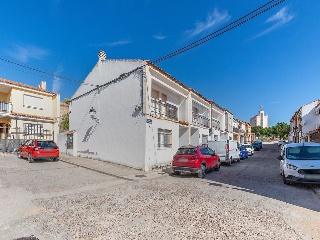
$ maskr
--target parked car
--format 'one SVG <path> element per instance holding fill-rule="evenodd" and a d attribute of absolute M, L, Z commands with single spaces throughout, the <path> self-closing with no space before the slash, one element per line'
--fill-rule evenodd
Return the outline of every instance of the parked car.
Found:
<path fill-rule="evenodd" d="M 282 147 L 281 146 L 286 144 L 286 141 L 284 140 L 279 140 L 278 143 L 278 147 Z"/>
<path fill-rule="evenodd" d="M 320 143 L 303 142 L 305 143 L 292 143 L 284 145 L 283 149 L 280 156 L 278 158 L 280 161 L 280 174 L 282 175 L 284 184 L 288 184 L 292 182 L 305 183 L 320 183 Z"/>
<path fill-rule="evenodd" d="M 27 141 L 19 147 L 18 153 L 18 157 L 21 158 L 27 158 L 27 159 L 30 163 L 37 159 L 51 159 L 54 161 L 58 161 L 59 159 L 60 154 L 59 149 L 55 142 L 51 140 L 40 140 L 32 139 L 34 140 L 29 140 Z"/>
<path fill-rule="evenodd" d="M 251 156 L 254 154 L 254 149 L 251 144 L 247 143 L 243 144 L 243 147 L 246 148 L 247 152 L 248 150 L 248 155 Z"/>
<path fill-rule="evenodd" d="M 221 140 L 211 141 L 212 140 L 208 141 L 208 147 L 209 147 L 214 150 L 215 150 L 216 154 L 218 154 L 221 162 L 226 164 L 230 166 L 232 165 L 232 162 L 239 161 L 240 161 L 238 145 L 237 141 L 233 140 Z"/>
<path fill-rule="evenodd" d="M 240 147 L 239 145 L 239 149 L 240 153 L 239 151 L 239 156 L 241 160 L 247 158 L 248 158 L 248 152 L 245 147 L 241 145 Z"/>
<path fill-rule="evenodd" d="M 253 146 L 254 150 L 259 151 L 262 147 L 262 141 L 260 140 L 255 140 L 252 144 L 252 148 Z"/>
<path fill-rule="evenodd" d="M 174 156 L 172 162 L 172 169 L 175 175 L 179 175 L 184 172 L 189 173 L 197 173 L 199 178 L 204 178 L 206 171 L 213 170 L 219 171 L 220 167 L 220 162 L 219 155 L 216 154 L 215 151 L 208 147 L 202 146 L 195 146 L 190 145 L 186 146 L 183 146 L 179 148 L 177 152 Z"/>

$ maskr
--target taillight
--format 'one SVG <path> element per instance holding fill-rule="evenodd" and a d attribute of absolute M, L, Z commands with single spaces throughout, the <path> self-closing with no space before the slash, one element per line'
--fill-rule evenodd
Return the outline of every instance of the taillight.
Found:
<path fill-rule="evenodd" d="M 195 155 L 191 157 L 190 160 L 197 160 L 199 158 L 197 157 L 199 156 Z"/>
<path fill-rule="evenodd" d="M 230 149 L 229 144 L 227 144 L 226 147 L 226 152 L 229 153 Z"/>

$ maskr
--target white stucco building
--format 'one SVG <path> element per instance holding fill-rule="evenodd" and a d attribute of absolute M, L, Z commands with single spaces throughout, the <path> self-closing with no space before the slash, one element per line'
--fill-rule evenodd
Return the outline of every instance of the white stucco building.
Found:
<path fill-rule="evenodd" d="M 320 142 L 320 100 L 317 100 L 304 105 L 297 110 L 291 118 L 290 123 L 290 132 L 287 139 L 291 142 Z"/>
<path fill-rule="evenodd" d="M 262 108 L 262 106 L 260 106 L 260 110 L 257 115 L 253 116 L 255 117 L 250 118 L 250 124 L 252 127 L 257 126 L 262 126 L 264 128 L 268 127 L 268 114 L 267 116 Z"/>
<path fill-rule="evenodd" d="M 103 52 L 98 62 L 75 93 L 70 104 L 70 133 L 73 145 L 67 151 L 71 155 L 100 159 L 125 165 L 147 171 L 157 166 L 169 164 L 178 148 L 183 145 L 197 145 L 206 144 L 208 140 L 232 139 L 232 125 L 233 117 L 232 113 L 204 97 L 194 90 L 189 88 L 167 73 L 149 61 L 137 60 L 116 60 L 106 59 Z"/>

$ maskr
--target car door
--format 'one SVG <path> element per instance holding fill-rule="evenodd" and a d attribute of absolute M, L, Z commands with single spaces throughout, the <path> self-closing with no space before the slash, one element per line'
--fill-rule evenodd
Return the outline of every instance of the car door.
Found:
<path fill-rule="evenodd" d="M 33 140 L 30 140 L 26 146 L 26 154 L 25 152 L 26 156 L 27 157 L 30 152 L 31 156 L 33 154 L 34 142 Z"/>
<path fill-rule="evenodd" d="M 206 163 L 206 168 L 209 168 L 210 163 L 208 163 L 208 148 L 206 147 L 201 147 L 200 150 L 200 155 L 201 163 L 204 162 Z"/>
<path fill-rule="evenodd" d="M 25 142 L 21 145 L 19 149 L 20 155 L 22 157 L 26 157 L 27 156 L 26 152 L 26 148 L 29 142 L 30 141 L 27 141 Z"/>
<path fill-rule="evenodd" d="M 210 158 L 210 162 L 211 168 L 216 166 L 217 164 L 218 166 L 218 155 L 216 154 L 215 153 L 211 148 L 208 148 L 208 150 Z"/>

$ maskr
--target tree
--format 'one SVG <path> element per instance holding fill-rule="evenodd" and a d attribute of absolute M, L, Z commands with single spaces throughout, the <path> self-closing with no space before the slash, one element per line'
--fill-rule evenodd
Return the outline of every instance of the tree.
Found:
<path fill-rule="evenodd" d="M 282 139 L 284 139 L 288 137 L 288 134 L 290 130 L 290 125 L 286 123 L 282 122 L 278 122 L 275 127 L 276 128 L 277 136 Z"/>
<path fill-rule="evenodd" d="M 69 129 L 69 114 L 68 114 L 64 116 L 63 116 L 62 120 L 60 124 L 60 130 L 63 131 L 68 131 Z"/>

